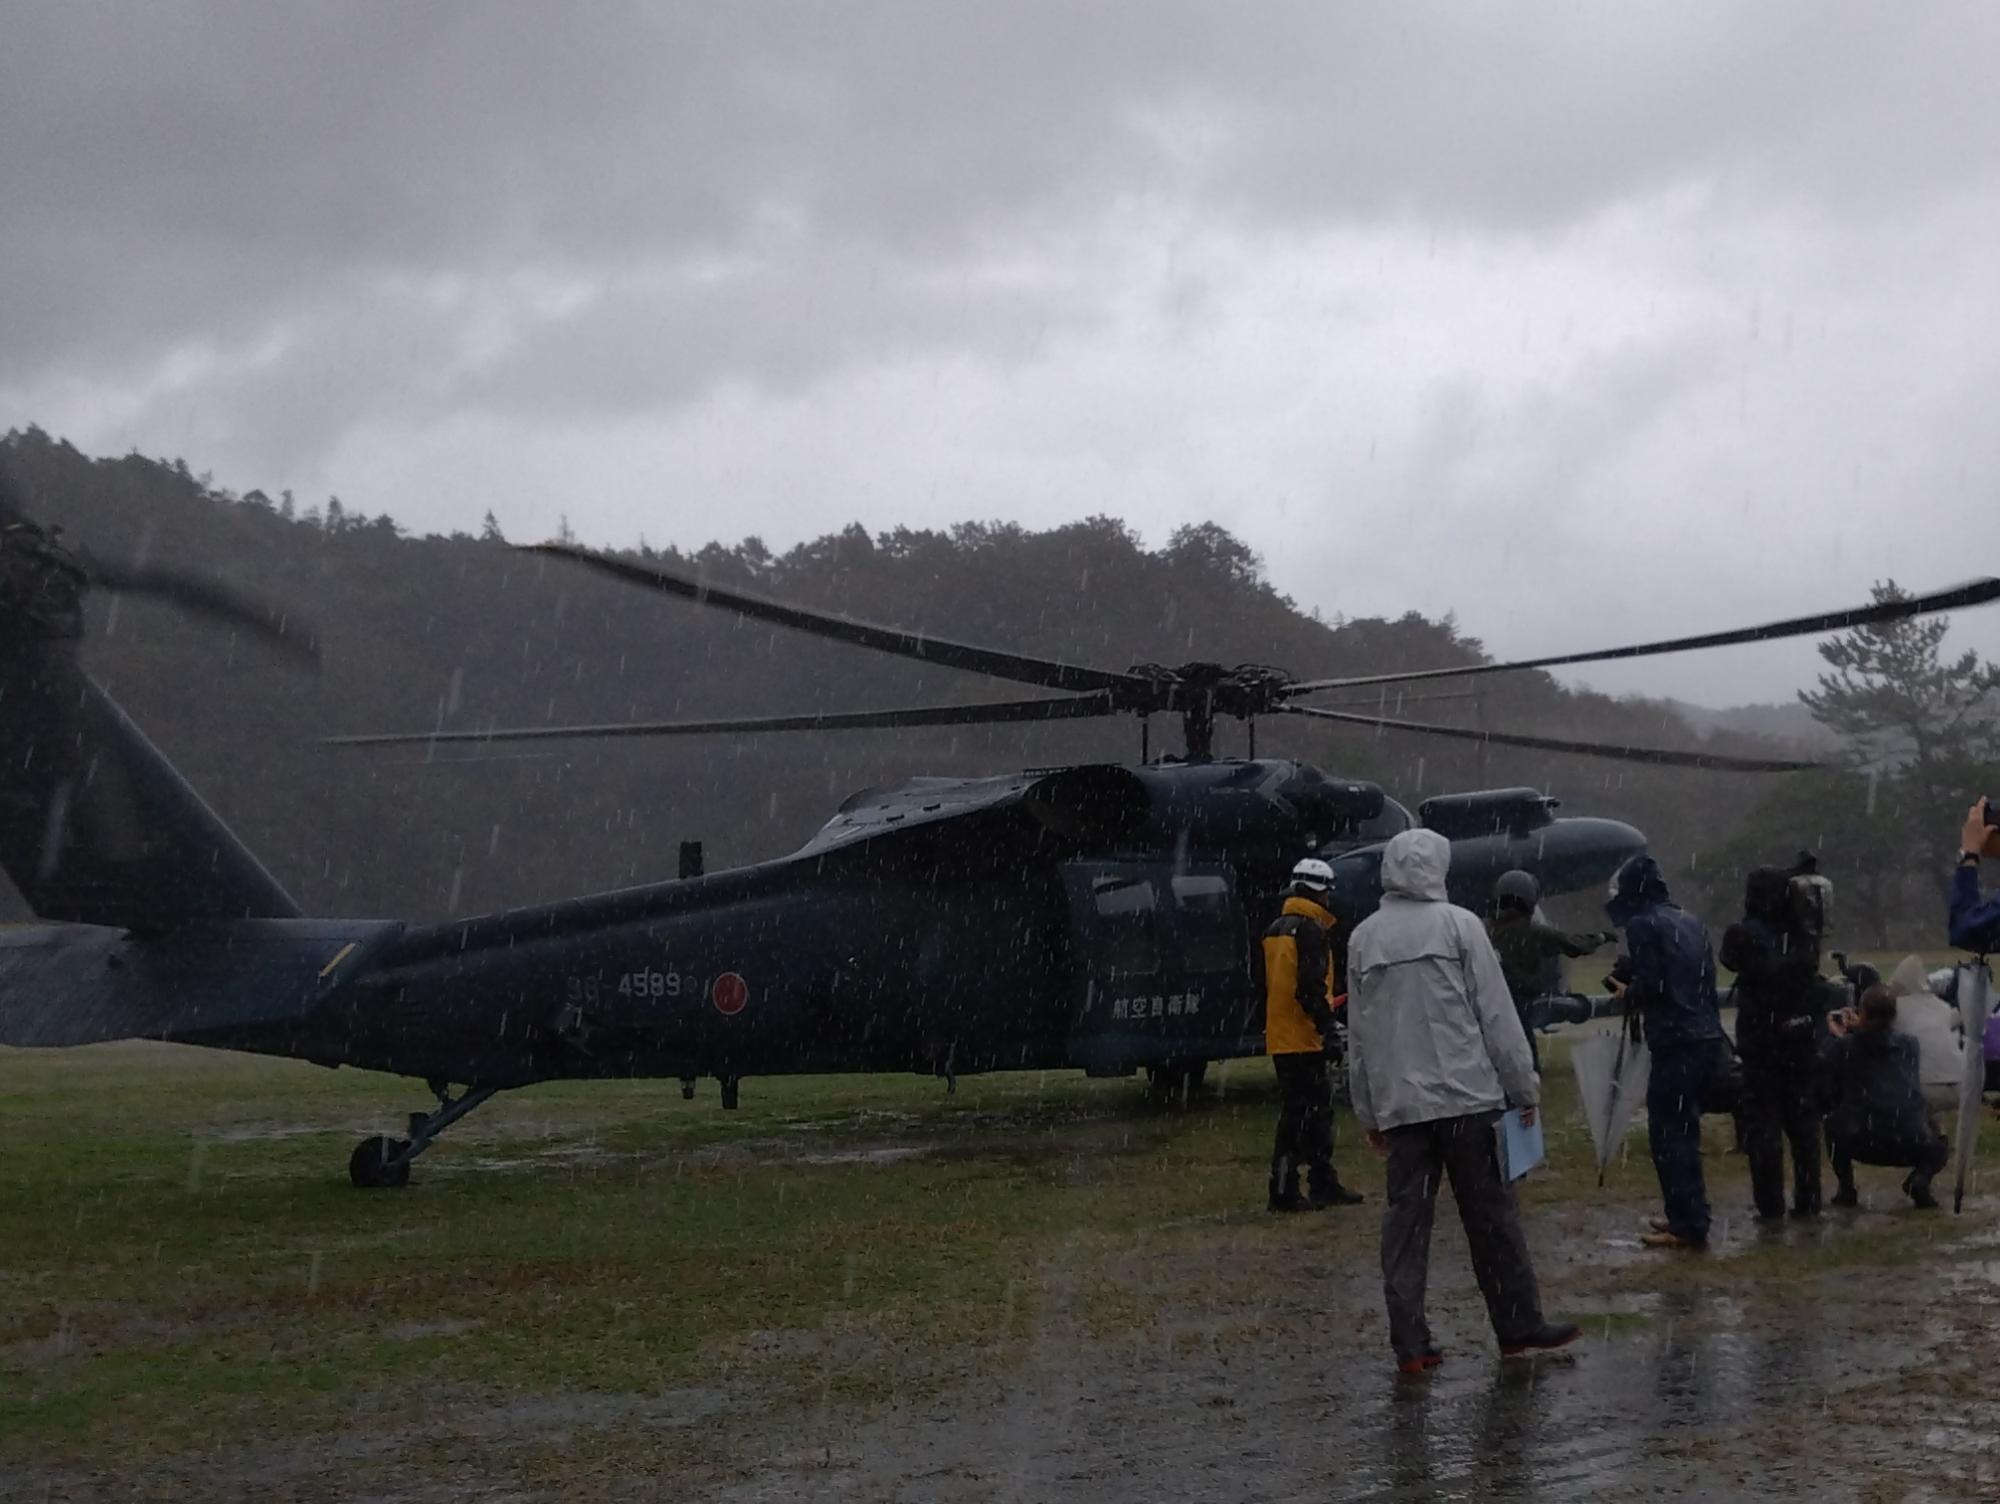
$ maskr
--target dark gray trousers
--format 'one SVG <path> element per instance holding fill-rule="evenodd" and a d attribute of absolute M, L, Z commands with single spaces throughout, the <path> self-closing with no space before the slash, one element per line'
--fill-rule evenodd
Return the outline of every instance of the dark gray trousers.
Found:
<path fill-rule="evenodd" d="M 1494 1131 L 1498 1113 L 1487 1112 L 1389 1128 L 1386 1199 L 1382 1228 L 1381 1258 L 1392 1345 L 1399 1360 L 1416 1358 L 1434 1345 L 1425 1315 L 1429 1252 L 1440 1180 L 1448 1177 L 1469 1246 L 1473 1268 L 1497 1338 L 1503 1347 L 1537 1332 L 1543 1323 L 1537 1282 L 1520 1226 L 1512 1187 L 1501 1175 Z"/>

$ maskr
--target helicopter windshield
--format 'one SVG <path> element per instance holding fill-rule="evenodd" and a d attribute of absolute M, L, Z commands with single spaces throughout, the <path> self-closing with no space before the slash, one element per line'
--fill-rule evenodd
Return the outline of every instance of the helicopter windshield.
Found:
<path fill-rule="evenodd" d="M 1409 810 L 1393 799 L 1385 797 L 1378 813 L 1351 826 L 1351 834 L 1345 833 L 1326 844 L 1323 850 L 1338 851 L 1385 842 L 1397 834 L 1412 827 L 1415 821 Z"/>

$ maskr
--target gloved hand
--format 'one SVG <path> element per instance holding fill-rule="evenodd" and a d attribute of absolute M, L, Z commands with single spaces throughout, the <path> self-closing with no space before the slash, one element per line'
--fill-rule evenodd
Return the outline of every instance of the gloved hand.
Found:
<path fill-rule="evenodd" d="M 1347 1031 L 1344 1010 L 1332 1013 L 1320 1026 L 1323 1059 L 1329 1065 L 1336 1065 L 1343 1061 L 1346 1053 Z"/>

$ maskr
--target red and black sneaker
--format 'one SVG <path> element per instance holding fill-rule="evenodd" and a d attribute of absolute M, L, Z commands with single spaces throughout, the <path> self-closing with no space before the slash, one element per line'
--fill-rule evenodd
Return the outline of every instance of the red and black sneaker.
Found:
<path fill-rule="evenodd" d="M 1397 1370 L 1400 1375 L 1420 1375 L 1442 1365 L 1445 1355 L 1440 1349 L 1430 1348 L 1414 1358 L 1399 1360 Z"/>
<path fill-rule="evenodd" d="M 1501 1347 L 1501 1358 L 1509 1360 L 1533 1356 L 1538 1353 L 1553 1351 L 1566 1347 L 1578 1339 L 1581 1334 L 1580 1327 L 1574 1324 L 1562 1323 L 1558 1324 L 1544 1323 L 1537 1331 L 1515 1341 L 1503 1343 Z"/>

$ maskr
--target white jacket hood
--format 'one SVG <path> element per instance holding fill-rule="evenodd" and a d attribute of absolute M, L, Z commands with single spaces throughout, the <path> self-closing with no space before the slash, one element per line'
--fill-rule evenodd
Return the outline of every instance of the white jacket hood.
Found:
<path fill-rule="evenodd" d="M 1920 957 L 1911 954 L 1895 969 L 1889 984 L 1897 996 L 1898 1010 L 1893 1031 L 1911 1037 L 1918 1045 L 1920 1082 L 1926 1087 L 1949 1087 L 1960 1083 L 1963 1073 L 1962 1025 L 1957 1009 L 1931 992 L 1928 975 Z"/>
<path fill-rule="evenodd" d="M 1906 956 L 1894 970 L 1889 979 L 1890 988 L 1899 999 L 1931 992 L 1928 970 L 1920 956 L 1913 954 Z"/>
<path fill-rule="evenodd" d="M 1451 853 L 1450 842 L 1436 831 L 1418 828 L 1401 832 L 1389 841 L 1382 859 L 1381 874 L 1384 893 L 1416 901 L 1447 902 L 1447 878 Z"/>
<path fill-rule="evenodd" d="M 1382 858 L 1383 902 L 1354 929 L 1349 945 L 1349 1088 L 1355 1115 L 1363 1129 L 1374 1130 L 1497 1111 L 1509 1102 L 1524 1106 L 1538 1102 L 1539 1088 L 1529 1044 L 1489 936 L 1479 918 L 1446 898 L 1451 844 L 1438 832 L 1420 829 L 1403 832 L 1390 841 Z"/>

